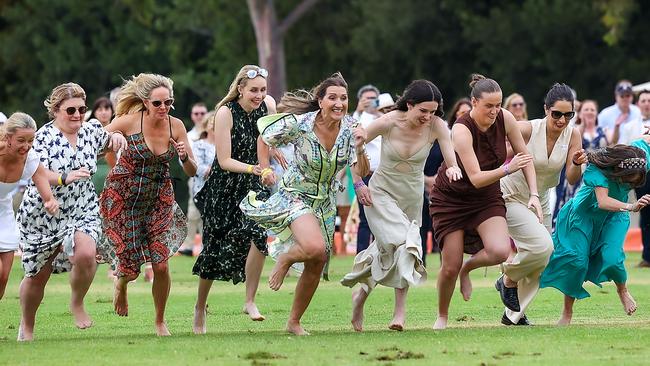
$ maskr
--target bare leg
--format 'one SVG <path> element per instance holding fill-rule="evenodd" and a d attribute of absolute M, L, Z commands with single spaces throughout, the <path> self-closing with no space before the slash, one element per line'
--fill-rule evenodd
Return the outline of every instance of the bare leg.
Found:
<path fill-rule="evenodd" d="M 254 321 L 262 321 L 266 319 L 259 311 L 255 303 L 255 298 L 264 264 L 265 257 L 254 244 L 251 244 L 247 258 L 245 267 L 246 279 L 245 286 L 246 284 L 246 300 L 243 308 L 243 312 L 249 315 L 250 318 Z"/>
<path fill-rule="evenodd" d="M 464 232 L 460 230 L 447 234 L 444 238 L 444 244 L 441 252 L 442 262 L 437 282 L 438 294 L 438 316 L 433 328 L 436 329 L 444 329 L 447 327 L 449 307 L 454 290 L 456 281 L 463 262 L 463 248 Z"/>
<path fill-rule="evenodd" d="M 562 315 L 557 324 L 557 325 L 562 326 L 564 326 L 569 325 L 572 319 L 573 307 L 575 300 L 575 298 L 565 295 L 564 300 L 564 304 L 563 311 Z"/>
<path fill-rule="evenodd" d="M 209 293 L 211 287 L 213 283 L 213 280 L 211 280 L 200 278 L 199 282 L 197 300 L 195 307 L 193 330 L 194 334 L 204 334 L 207 332 L 206 325 L 206 310 L 207 300 Z"/>
<path fill-rule="evenodd" d="M 636 302 L 629 292 L 627 288 L 625 283 L 620 284 L 616 282 L 617 292 L 621 302 L 627 315 L 632 315 L 636 311 L 637 307 Z"/>
<path fill-rule="evenodd" d="M 118 277 L 114 282 L 114 296 L 113 301 L 114 309 L 117 315 L 122 316 L 128 316 L 128 302 L 127 293 L 128 283 L 136 279 L 139 275 L 135 274 L 134 275 Z"/>
<path fill-rule="evenodd" d="M 84 233 L 77 231 L 74 235 L 74 255 L 69 258 L 73 266 L 70 276 L 71 296 L 70 310 L 74 318 L 74 322 L 77 328 L 84 329 L 91 327 L 93 323 L 91 318 L 86 312 L 84 306 L 84 299 L 94 278 L 97 266 L 95 258 L 96 252 L 95 242 L 91 237 Z"/>
<path fill-rule="evenodd" d="M 6 288 L 11 270 L 14 257 L 14 252 L 10 251 L 8 252 L 4 252 L 0 253 L 0 299 L 2 299 Z"/>
<path fill-rule="evenodd" d="M 170 333 L 165 322 L 164 313 L 171 286 L 171 279 L 167 262 L 152 264 L 152 266 L 154 277 L 152 288 L 152 292 L 155 308 L 155 324 L 156 334 L 159 336 L 170 336 Z"/>
<path fill-rule="evenodd" d="M 301 325 L 300 321 L 310 302 L 318 286 L 325 263 L 324 256 L 324 247 L 323 249 L 323 258 L 305 261 L 305 269 L 298 281 L 295 292 L 294 300 L 287 323 L 287 331 L 296 335 L 309 335 Z"/>
<path fill-rule="evenodd" d="M 20 301 L 22 313 L 17 340 L 20 341 L 32 341 L 35 324 L 36 313 L 40 305 L 44 295 L 44 290 L 52 272 L 52 262 L 58 253 L 58 249 L 48 260 L 38 273 L 32 277 L 24 277 L 20 286 Z"/>
<path fill-rule="evenodd" d="M 154 273 L 152 267 L 153 266 L 149 263 L 146 263 L 144 267 L 144 278 L 145 282 L 152 283 L 154 280 Z"/>
<path fill-rule="evenodd" d="M 464 272 L 461 270 L 459 274 L 460 278 L 460 291 L 465 302 L 470 300 L 473 289 L 473 288 L 469 272 Z"/>
<path fill-rule="evenodd" d="M 388 328 L 392 330 L 403 331 L 405 322 L 406 304 L 406 299 L 409 287 L 406 287 L 401 289 L 395 289 L 395 301 L 394 316 Z"/>
<path fill-rule="evenodd" d="M 363 329 L 363 318 L 364 320 L 363 312 L 365 303 L 368 297 L 369 293 L 365 291 L 363 287 L 360 287 L 358 290 L 353 292 L 352 297 L 352 318 L 351 322 L 354 330 L 360 333 Z"/>
<path fill-rule="evenodd" d="M 483 249 L 468 259 L 463 265 L 460 272 L 461 283 L 469 281 L 469 273 L 476 268 L 485 267 L 500 264 L 506 261 L 511 251 L 510 242 L 508 236 L 508 230 L 506 221 L 504 217 L 495 216 L 486 220 L 478 226 L 477 230 L 484 245 Z M 516 282 L 511 281 L 507 276 L 503 276 L 506 287 L 516 287 Z M 471 296 L 471 287 L 466 293 Z"/>

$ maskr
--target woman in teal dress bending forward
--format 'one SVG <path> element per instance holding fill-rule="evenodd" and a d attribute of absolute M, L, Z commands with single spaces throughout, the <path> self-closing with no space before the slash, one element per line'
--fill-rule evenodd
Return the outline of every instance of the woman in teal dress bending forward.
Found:
<path fill-rule="evenodd" d="M 625 255 L 623 249 L 623 242 L 630 223 L 629 211 L 637 212 L 650 202 L 650 195 L 646 195 L 633 203 L 627 203 L 629 190 L 645 184 L 650 138 L 646 136 L 647 141 L 638 139 L 630 146 L 618 145 L 593 151 L 588 154 L 589 164 L 583 176 L 583 185 L 575 196 L 563 206 L 559 213 L 553 239 L 555 250 L 541 278 L 540 288 L 554 287 L 565 294 L 564 309 L 558 325 L 568 325 L 571 321 L 575 299 L 581 299 L 591 296 L 582 286 L 584 282 L 589 281 L 600 286 L 601 282 L 614 281 L 625 312 L 630 316 L 636 309 L 636 302 L 626 288 L 627 274 L 624 265 Z"/>

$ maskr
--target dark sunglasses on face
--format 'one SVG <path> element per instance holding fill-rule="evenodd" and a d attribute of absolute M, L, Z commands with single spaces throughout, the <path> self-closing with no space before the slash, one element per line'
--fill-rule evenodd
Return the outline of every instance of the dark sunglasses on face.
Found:
<path fill-rule="evenodd" d="M 563 117 L 564 117 L 568 120 L 572 119 L 574 117 L 575 113 L 574 111 L 568 112 L 562 113 L 564 112 L 556 111 L 552 110 L 551 113 L 552 118 L 557 120 Z"/>
<path fill-rule="evenodd" d="M 511 106 L 516 108 L 517 107 L 522 107 L 526 104 L 522 102 L 520 103 L 512 103 Z"/>
<path fill-rule="evenodd" d="M 174 99 L 172 98 L 162 101 L 158 100 L 155 100 L 151 101 L 151 103 L 154 107 L 158 108 L 159 107 L 164 103 L 165 106 L 167 107 L 171 106 L 174 102 Z"/>
<path fill-rule="evenodd" d="M 81 106 L 77 108 L 75 107 L 69 107 L 65 109 L 66 113 L 70 116 L 74 115 L 77 110 L 78 110 L 80 115 L 86 114 L 87 108 L 86 106 Z"/>

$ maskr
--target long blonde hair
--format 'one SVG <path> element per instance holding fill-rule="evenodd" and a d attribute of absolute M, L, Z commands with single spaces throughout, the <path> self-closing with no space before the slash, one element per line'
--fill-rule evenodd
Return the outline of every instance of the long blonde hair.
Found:
<path fill-rule="evenodd" d="M 115 110 L 116 116 L 145 111 L 144 100 L 149 98 L 153 90 L 160 87 L 168 88 L 171 97 L 173 98 L 173 82 L 170 78 L 157 74 L 140 73 L 138 76 L 132 76 L 130 80 L 125 81 L 117 97 L 117 105 Z"/>
<path fill-rule="evenodd" d="M 333 86 L 339 86 L 348 89 L 347 83 L 341 74 L 338 72 L 333 74 L 328 78 L 324 80 L 317 85 L 310 91 L 300 90 L 293 92 L 288 92 L 283 95 L 280 102 L 282 112 L 285 112 L 297 114 L 302 114 L 320 109 L 319 100 L 324 98 L 328 87 Z"/>
<path fill-rule="evenodd" d="M 17 129 L 26 128 L 36 130 L 37 126 L 33 118 L 29 115 L 25 113 L 21 112 L 14 112 L 5 122 L 5 123 L 0 125 L 0 140 L 4 140 L 7 136 L 15 133 Z"/>
<path fill-rule="evenodd" d="M 240 85 L 245 87 L 249 79 L 246 75 L 248 71 L 253 70 L 258 72 L 257 76 L 261 76 L 259 73 L 262 68 L 256 65 L 244 65 L 239 71 L 230 86 L 228 92 L 225 97 L 218 102 L 215 108 L 216 111 L 222 106 L 230 102 L 239 98 L 239 94 L 238 87 Z M 262 77 L 266 79 L 263 75 Z"/>
<path fill-rule="evenodd" d="M 54 88 L 51 93 L 48 97 L 44 102 L 45 107 L 47 108 L 48 114 L 50 118 L 54 118 L 55 114 L 58 110 L 60 106 L 65 100 L 73 98 L 80 98 L 86 101 L 86 94 L 83 88 L 79 85 L 75 83 L 69 82 L 60 85 Z"/>

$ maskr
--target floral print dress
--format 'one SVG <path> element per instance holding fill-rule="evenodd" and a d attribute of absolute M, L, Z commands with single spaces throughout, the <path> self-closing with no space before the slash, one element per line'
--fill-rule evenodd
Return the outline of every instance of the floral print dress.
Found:
<path fill-rule="evenodd" d="M 217 159 L 214 159 L 209 177 L 194 199 L 197 208 L 202 215 L 203 223 L 203 248 L 193 267 L 193 273 L 203 279 L 227 281 L 231 281 L 235 284 L 245 281 L 245 265 L 251 242 L 264 254 L 267 254 L 266 231 L 249 219 L 239 210 L 238 205 L 249 191 L 264 192 L 265 196 L 269 193 L 262 185 L 258 176 L 231 172 L 221 169 Z M 236 100 L 225 104 L 231 111 L 233 122 L 231 133 L 231 157 L 243 163 L 254 165 L 258 164 L 257 149 L 257 139 L 259 135 L 256 125 L 256 120 L 267 114 L 267 105 L 263 102 L 259 108 L 248 114 Z"/>
<path fill-rule="evenodd" d="M 94 186 L 91 179 L 81 179 L 64 186 L 52 186 L 52 191 L 60 206 L 57 215 L 51 216 L 45 211 L 42 199 L 32 181 L 26 189 L 19 211 L 17 220 L 21 236 L 22 252 L 22 263 L 26 277 L 33 277 L 40 271 L 50 257 L 62 246 L 62 250 L 53 261 L 53 273 L 67 272 L 73 268 L 68 258 L 74 254 L 74 234 L 78 231 L 87 234 L 97 243 L 101 235 L 101 227 L 97 197 Z M 77 133 L 77 142 L 74 148 L 52 121 L 46 124 L 37 131 L 32 149 L 40 156 L 40 162 L 45 168 L 60 174 L 84 167 L 88 169 L 92 175 L 97 172 L 97 155 L 107 147 L 109 135 L 99 122 L 84 122 Z M 102 251 L 98 249 L 98 255 L 102 256 Z"/>
<path fill-rule="evenodd" d="M 270 246 L 269 253 L 275 260 L 281 254 L 287 252 L 293 244 L 293 239 L 290 226 L 293 221 L 306 214 L 312 214 L 318 219 L 325 242 L 328 259 L 331 254 L 335 227 L 336 209 L 336 192 L 344 189 L 343 185 L 335 178 L 337 172 L 356 162 L 356 157 L 352 129 L 355 122 L 351 117 L 345 117 L 341 122 L 339 132 L 332 150 L 328 152 L 321 144 L 313 130 L 318 111 L 296 116 L 289 114 L 278 114 L 276 120 L 262 131 L 262 139 L 270 146 L 281 146 L 290 143 L 294 145 L 294 156 L 292 164 L 281 179 L 279 191 L 265 201 L 258 200 L 258 195 L 252 190 L 240 204 L 241 210 L 250 218 L 265 228 L 277 234 L 275 241 Z M 303 271 L 303 263 L 297 263 L 292 267 L 298 271 Z M 323 270 L 323 277 L 328 280 L 328 264 Z"/>

